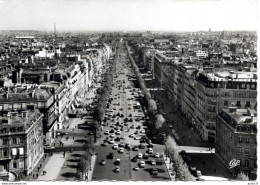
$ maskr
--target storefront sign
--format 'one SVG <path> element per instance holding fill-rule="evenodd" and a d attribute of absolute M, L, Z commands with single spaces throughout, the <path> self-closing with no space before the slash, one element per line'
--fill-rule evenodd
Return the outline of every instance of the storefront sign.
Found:
<path fill-rule="evenodd" d="M 232 159 L 229 163 L 229 167 L 232 168 L 233 168 L 240 165 L 240 160 L 234 159 Z"/>

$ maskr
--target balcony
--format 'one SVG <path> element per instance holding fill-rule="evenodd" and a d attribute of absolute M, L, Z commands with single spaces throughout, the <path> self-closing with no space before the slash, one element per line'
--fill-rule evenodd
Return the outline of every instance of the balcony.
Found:
<path fill-rule="evenodd" d="M 11 160 L 11 156 L 0 156 L 0 161 L 9 160 Z"/>
<path fill-rule="evenodd" d="M 207 100 L 208 104 L 213 105 L 217 105 L 216 101 L 212 100 L 208 100 L 208 102 Z"/>

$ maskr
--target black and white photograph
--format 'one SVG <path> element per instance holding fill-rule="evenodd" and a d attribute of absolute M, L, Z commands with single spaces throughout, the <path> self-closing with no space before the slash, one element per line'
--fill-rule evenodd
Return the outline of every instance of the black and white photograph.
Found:
<path fill-rule="evenodd" d="M 116 182 L 139 182 L 200 183 L 229 183 L 234 182 L 250 185 L 258 185 L 257 148 L 257 88 L 258 73 L 257 67 L 259 16 L 258 0 L 0 0 L 0 184 L 5 185 L 16 185 L 57 183 Z"/>

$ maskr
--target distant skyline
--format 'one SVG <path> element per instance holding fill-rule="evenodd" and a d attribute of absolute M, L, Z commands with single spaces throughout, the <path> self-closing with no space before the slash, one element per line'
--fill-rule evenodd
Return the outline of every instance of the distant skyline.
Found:
<path fill-rule="evenodd" d="M 134 30 L 139 31 L 144 31 L 148 30 L 153 31 L 205 31 L 210 29 L 213 31 L 220 31 L 224 30 L 231 31 L 257 31 L 257 0 L 0 0 L 0 30 L 38 30 L 49 31 L 54 30 L 54 22 L 56 22 L 56 27 L 57 31 L 115 31 L 130 31 Z"/>

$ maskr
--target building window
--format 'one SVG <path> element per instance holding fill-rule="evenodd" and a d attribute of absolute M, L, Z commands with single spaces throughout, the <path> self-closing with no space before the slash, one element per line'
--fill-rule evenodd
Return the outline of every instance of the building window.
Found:
<path fill-rule="evenodd" d="M 242 160 L 240 159 L 238 159 L 239 163 L 238 161 L 238 166 L 242 166 Z"/>
<path fill-rule="evenodd" d="M 24 138 L 20 138 L 20 143 L 24 143 Z"/>
<path fill-rule="evenodd" d="M 238 154 L 242 154 L 242 147 L 239 147 L 238 150 Z"/>
<path fill-rule="evenodd" d="M 246 107 L 251 107 L 250 102 L 251 101 L 246 101 L 245 107 L 248 108 Z"/>
<path fill-rule="evenodd" d="M 238 100 L 236 106 L 240 107 L 241 106 L 241 102 L 239 101 Z"/>
<path fill-rule="evenodd" d="M 256 89 L 256 84 L 251 84 L 250 88 L 252 89 Z"/>
<path fill-rule="evenodd" d="M 239 137 L 239 143 L 242 143 L 243 138 L 241 137 Z"/>
<path fill-rule="evenodd" d="M 246 143 L 250 143 L 250 138 L 247 137 L 246 139 Z"/>
<path fill-rule="evenodd" d="M 249 148 L 246 148 L 245 150 L 245 154 L 247 154 L 248 156 L 249 152 Z"/>
<path fill-rule="evenodd" d="M 13 168 L 17 168 L 17 163 L 15 162 L 13 162 Z"/>
<path fill-rule="evenodd" d="M 224 102 L 224 106 L 228 106 L 228 101 L 226 99 Z"/>
<path fill-rule="evenodd" d="M 13 144 L 17 144 L 17 138 L 13 138 Z"/>
<path fill-rule="evenodd" d="M 3 156 L 6 157 L 8 156 L 8 150 L 9 149 L 5 148 L 3 150 Z"/>
<path fill-rule="evenodd" d="M 3 139 L 3 145 L 7 145 L 8 143 L 8 139 Z"/>
<path fill-rule="evenodd" d="M 245 167 L 249 167 L 249 161 L 247 160 L 245 160 Z"/>
<path fill-rule="evenodd" d="M 245 83 L 241 83 L 240 86 L 241 89 L 246 89 L 246 84 Z"/>

